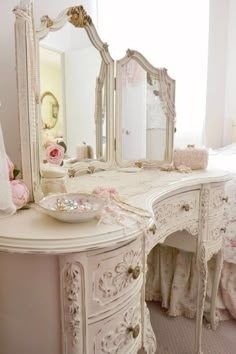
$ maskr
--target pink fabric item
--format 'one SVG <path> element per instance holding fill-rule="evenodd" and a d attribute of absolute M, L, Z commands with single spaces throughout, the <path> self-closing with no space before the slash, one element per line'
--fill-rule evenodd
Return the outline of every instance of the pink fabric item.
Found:
<path fill-rule="evenodd" d="M 16 209 L 20 209 L 26 205 L 29 199 L 29 192 L 28 188 L 22 180 L 13 180 L 12 182 L 11 180 L 12 195 L 13 203 L 15 204 L 16 208 Z"/>
<path fill-rule="evenodd" d="M 232 316 L 236 319 L 236 264 L 225 262 L 222 272 L 221 280 L 221 284 L 222 296 L 224 303 Z"/>
<path fill-rule="evenodd" d="M 204 148 L 186 147 L 188 148 L 180 149 L 175 149 L 174 154 L 174 164 L 175 168 L 177 168 L 182 165 L 185 166 L 189 167 L 193 170 L 204 169 L 206 169 L 208 164 L 208 150 Z"/>
<path fill-rule="evenodd" d="M 150 252 L 148 259 L 148 268 L 146 284 L 146 301 L 160 301 L 163 307 L 168 309 L 168 315 L 173 316 L 178 316 L 182 315 L 190 318 L 194 318 L 196 314 L 197 294 L 197 287 L 198 273 L 196 267 L 196 255 L 189 252 L 180 251 L 174 248 L 158 245 Z M 220 290 L 218 294 L 216 303 L 217 311 L 220 320 L 230 319 L 230 316 L 236 318 L 236 264 L 230 263 L 225 261 L 223 267 L 220 285 Z M 215 258 L 213 257 L 208 263 L 208 279 L 206 297 L 204 312 L 209 314 L 210 310 L 212 286 L 215 270 Z"/>

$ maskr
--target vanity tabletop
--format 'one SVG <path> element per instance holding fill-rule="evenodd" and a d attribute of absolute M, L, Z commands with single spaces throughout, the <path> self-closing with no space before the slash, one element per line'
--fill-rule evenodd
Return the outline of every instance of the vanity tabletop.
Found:
<path fill-rule="evenodd" d="M 100 223 L 95 219 L 87 222 L 79 223 L 64 223 L 42 214 L 35 210 L 33 206 L 28 210 L 21 210 L 12 216 L 0 219 L 0 251 L 19 253 L 59 254 L 93 250 L 98 248 L 111 247 L 133 240 L 140 234 L 140 227 L 145 227 L 145 224 L 139 225 L 135 220 L 125 227 L 116 223 Z M 98 186 L 111 187 L 115 187 L 119 193 L 120 197 L 129 205 L 152 212 L 152 205 L 153 201 L 181 191 L 183 189 L 196 189 L 203 183 L 211 183 L 224 182 L 231 179 L 231 175 L 227 171 L 211 170 L 199 171 L 189 174 L 183 174 L 176 172 L 164 172 L 157 170 L 142 170 L 135 172 L 126 172 L 129 170 L 121 169 L 97 173 L 73 178 L 68 180 L 68 192 L 86 192 L 90 193 Z M 146 219 L 146 223 L 151 222 L 151 218 Z"/>

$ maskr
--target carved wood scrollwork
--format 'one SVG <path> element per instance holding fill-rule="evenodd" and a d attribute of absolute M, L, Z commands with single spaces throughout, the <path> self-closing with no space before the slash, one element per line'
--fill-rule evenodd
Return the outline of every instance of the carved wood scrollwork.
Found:
<path fill-rule="evenodd" d="M 52 21 L 48 15 L 46 15 L 41 18 L 41 23 L 46 23 L 46 27 L 48 28 L 52 27 L 54 23 L 53 24 L 53 19 Z"/>
<path fill-rule="evenodd" d="M 137 251 L 132 250 L 126 253 L 123 257 L 123 261 L 117 264 L 113 271 L 107 271 L 99 278 L 98 285 L 98 289 L 102 292 L 102 296 L 105 298 L 112 296 L 116 296 L 120 292 L 126 288 L 134 281 L 139 277 L 141 270 L 141 249 Z"/>
<path fill-rule="evenodd" d="M 196 336 L 197 340 L 196 344 L 196 348 L 195 348 L 197 353 L 201 353 L 201 338 L 202 326 L 202 322 L 204 307 L 206 293 L 207 281 L 208 274 L 207 263 L 208 252 L 205 244 L 201 244 L 199 249 L 197 263 L 199 273 L 198 288 L 198 297 L 197 312 L 197 316 L 198 320 L 197 321 Z"/>
<path fill-rule="evenodd" d="M 215 193 L 212 203 L 212 204 L 214 208 L 218 208 L 224 205 L 225 198 L 224 197 L 224 191 L 222 190 L 223 191 L 218 191 L 218 193 Z"/>
<path fill-rule="evenodd" d="M 69 8 L 67 13 L 68 17 L 70 17 L 69 21 L 76 27 L 83 27 L 88 26 L 92 24 L 92 20 L 90 16 L 88 15 L 87 14 L 83 7 L 84 6 L 78 6 L 76 7 L 71 7 Z"/>
<path fill-rule="evenodd" d="M 199 229 L 198 222 L 193 222 L 183 227 L 183 230 L 185 230 L 192 235 L 197 235 L 199 231 Z"/>
<path fill-rule="evenodd" d="M 156 353 L 157 348 L 157 344 L 155 335 L 152 328 L 150 320 L 150 316 L 149 311 L 147 307 L 146 302 L 144 305 L 145 307 L 144 312 L 145 310 L 144 317 L 144 347 L 146 351 L 147 354 L 151 354 Z"/>
<path fill-rule="evenodd" d="M 209 208 L 209 198 L 210 192 L 209 188 L 205 187 L 204 186 L 201 195 L 201 224 L 202 228 L 205 228 L 207 220 Z"/>
<path fill-rule="evenodd" d="M 140 306 L 134 307 L 136 306 L 130 306 L 125 312 L 120 322 L 102 338 L 99 353 L 114 354 L 123 353 L 127 353 L 130 351 L 125 351 L 140 334 L 141 318 Z"/>
<path fill-rule="evenodd" d="M 82 265 L 78 262 L 67 262 L 62 269 L 62 295 L 63 301 L 64 323 L 64 330 L 66 334 L 67 340 L 68 345 L 73 348 L 79 352 L 81 349 L 81 333 L 82 309 L 82 303 L 83 299 L 82 290 Z"/>

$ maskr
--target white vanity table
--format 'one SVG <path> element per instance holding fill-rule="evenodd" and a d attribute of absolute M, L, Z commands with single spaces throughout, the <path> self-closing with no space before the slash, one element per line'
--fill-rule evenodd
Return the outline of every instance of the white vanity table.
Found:
<path fill-rule="evenodd" d="M 97 185 L 115 186 L 130 205 L 147 209 L 152 212 L 155 219 L 150 219 L 146 231 L 135 222 L 127 227 L 104 224 L 97 225 L 97 221 L 78 224 L 65 224 L 40 214 L 33 210 L 21 211 L 15 215 L 0 221 L 0 250 L 11 254 L 5 255 L 5 262 L 9 265 L 19 253 L 23 256 L 17 261 L 21 271 L 18 276 L 24 278 L 21 264 L 30 254 L 56 258 L 60 261 L 55 264 L 54 279 L 51 283 L 50 293 L 56 295 L 55 303 L 59 306 L 50 308 L 48 303 L 40 304 L 40 294 L 32 300 L 29 290 L 27 302 L 30 306 L 31 301 L 39 304 L 37 309 L 27 315 L 32 327 L 32 335 L 36 343 L 44 342 L 48 339 L 37 329 L 44 327 L 50 330 L 51 316 L 56 320 L 61 319 L 61 328 L 54 334 L 53 345 L 48 350 L 45 344 L 44 354 L 55 354 L 59 347 L 62 354 L 123 353 L 136 354 L 139 348 L 144 347 L 148 353 L 155 353 L 156 347 L 155 337 L 149 319 L 149 313 L 145 303 L 145 280 L 147 269 L 147 256 L 153 247 L 175 231 L 186 230 L 198 239 L 198 254 L 197 261 L 200 272 L 199 286 L 196 353 L 201 354 L 201 327 L 207 275 L 206 261 L 214 254 L 218 253 L 219 271 L 221 263 L 221 252 L 225 225 L 224 214 L 225 199 L 224 186 L 230 177 L 227 173 L 214 171 L 197 172 L 189 175 L 184 175 L 177 172 L 161 172 L 157 170 L 142 171 L 131 174 L 116 171 L 109 171 L 81 177 L 70 180 L 70 190 L 92 191 Z M 10 301 L 17 304 L 18 309 L 14 316 L 4 321 L 7 317 L 7 311 L 3 305 L 0 309 L 0 332 L 4 335 L 1 349 L 4 354 L 12 354 L 16 347 L 19 354 L 23 353 L 17 341 L 12 340 L 13 334 L 21 320 L 18 316 L 24 316 L 25 310 L 22 306 L 26 300 L 21 297 L 24 292 L 20 281 L 16 286 L 11 285 L 11 294 L 2 303 Z M 24 354 L 39 353 L 38 348 L 33 346 L 26 332 L 19 342 L 24 343 Z M 33 318 L 46 306 L 49 318 L 40 323 Z M 50 273 L 40 274 L 40 268 L 38 269 L 41 286 L 49 287 Z M 35 279 L 28 277 L 28 288 L 34 287 Z M 220 273 L 216 271 L 215 287 L 217 288 Z M 33 257 L 27 265 L 34 267 Z M 5 273 L 5 269 L 0 269 L 0 277 Z M 42 269 L 45 258 L 41 257 Z M 7 275 L 11 278 L 11 267 Z M 156 229 L 152 227 L 155 221 Z M 55 279 L 60 279 L 58 284 Z"/>
<path fill-rule="evenodd" d="M 31 0 L 23 0 L 15 10 L 16 18 L 16 47 L 23 178 L 29 187 L 32 201 L 38 201 L 42 196 L 42 166 L 45 147 L 42 136 L 50 135 L 54 140 L 59 138 L 56 125 L 63 113 L 65 130 L 61 133 L 69 148 L 69 161 L 74 160 L 73 152 L 80 141 L 76 140 L 79 135 L 95 150 L 94 159 L 75 161 L 64 171 L 75 178 L 68 179 L 67 192 L 92 192 L 96 186 L 115 187 L 129 205 L 149 211 L 151 215 L 147 223 L 139 223 L 135 218 L 126 225 L 117 223 L 97 224 L 96 220 L 79 224 L 65 224 L 40 214 L 33 209 L 26 211 L 19 211 L 16 215 L 0 221 L 0 282 L 5 290 L 0 295 L 0 351 L 5 354 L 136 354 L 141 347 L 149 354 L 154 354 L 158 346 L 150 322 L 145 300 L 145 291 L 151 292 L 151 288 L 145 289 L 145 280 L 148 275 L 147 258 L 151 250 L 175 231 L 186 230 L 197 240 L 197 261 L 200 275 L 198 293 L 196 337 L 196 354 L 201 354 L 201 328 L 207 276 L 206 261 L 218 253 L 218 263 L 213 290 L 213 296 L 217 291 L 222 263 L 222 246 L 226 220 L 224 214 L 226 197 L 224 191 L 225 184 L 230 178 L 229 174 L 218 171 L 199 171 L 187 175 L 176 172 L 162 172 L 157 168 L 172 161 L 175 118 L 175 81 L 168 76 L 167 70 L 153 67 L 142 54 L 129 49 L 124 57 L 115 64 L 109 53 L 107 44 L 101 41 L 90 18 L 81 6 L 66 9 L 54 20 L 44 16 L 38 29 L 34 30 Z M 43 74 L 43 48 L 51 52 L 46 62 L 51 62 L 54 52 L 61 53 L 64 59 L 64 96 L 56 92 L 58 86 L 49 81 L 49 75 Z M 48 116 L 43 118 L 42 99 L 46 94 L 55 98 L 50 109 L 46 109 Z M 130 166 L 144 166 L 138 172 L 128 173 L 123 169 Z M 211 319 L 214 324 L 214 302 L 211 313 Z M 83 104 L 87 110 L 80 113 Z M 89 55 L 84 56 L 85 47 Z M 71 66 L 79 61 L 81 65 Z M 69 66 L 71 76 L 67 77 Z"/>

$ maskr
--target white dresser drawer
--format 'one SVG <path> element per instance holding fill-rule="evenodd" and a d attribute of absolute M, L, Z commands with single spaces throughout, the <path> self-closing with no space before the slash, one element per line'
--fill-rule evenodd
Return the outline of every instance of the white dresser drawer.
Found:
<path fill-rule="evenodd" d="M 112 316 L 89 325 L 89 341 L 88 345 L 90 354 L 136 354 L 141 345 L 142 332 L 141 313 L 141 296 L 139 293 L 135 298 L 122 309 L 117 312 Z"/>
<path fill-rule="evenodd" d="M 153 206 L 154 215 L 156 219 L 157 232 L 161 234 L 169 229 L 173 232 L 181 227 L 181 225 L 185 226 L 189 222 L 199 219 L 199 202 L 200 190 L 194 190 L 175 195 L 155 204 L 155 202 Z"/>
<path fill-rule="evenodd" d="M 87 291 L 91 296 L 88 305 L 88 312 L 89 316 L 101 312 L 109 310 L 110 307 L 113 307 L 116 300 L 122 302 L 127 298 L 132 296 L 132 293 L 142 286 L 143 279 L 142 256 L 142 237 L 140 237 L 129 244 L 116 249 L 91 256 L 88 260 L 88 275 L 89 273 Z"/>
<path fill-rule="evenodd" d="M 212 187 L 210 191 L 209 202 L 209 216 L 216 216 L 223 215 L 226 204 L 228 202 L 229 198 L 226 194 L 224 186 L 220 185 L 222 186 L 214 187 Z"/>
<path fill-rule="evenodd" d="M 219 219 L 215 218 L 216 219 L 213 219 L 209 222 L 208 239 L 207 241 L 213 243 L 219 243 L 221 244 L 226 232 L 227 232 L 227 222 L 223 218 Z"/>

